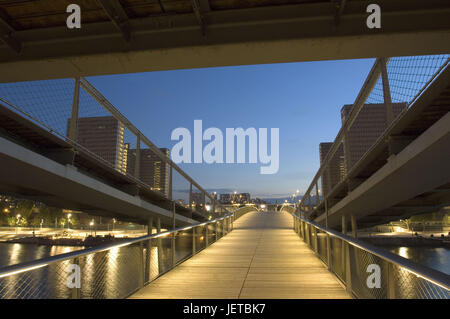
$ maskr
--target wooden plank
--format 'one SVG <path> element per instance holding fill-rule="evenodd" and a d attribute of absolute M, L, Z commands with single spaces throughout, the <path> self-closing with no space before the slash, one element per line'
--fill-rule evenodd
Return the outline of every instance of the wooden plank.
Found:
<path fill-rule="evenodd" d="M 250 213 L 237 220 L 232 232 L 198 254 L 134 294 L 131 298 L 177 298 L 181 299 L 204 298 L 212 299 L 231 298 L 350 298 L 344 288 L 300 238 L 292 231 L 292 217 L 284 213 Z"/>

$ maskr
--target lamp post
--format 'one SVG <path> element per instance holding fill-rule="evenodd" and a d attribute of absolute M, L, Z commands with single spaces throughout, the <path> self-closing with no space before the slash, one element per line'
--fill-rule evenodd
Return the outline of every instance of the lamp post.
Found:
<path fill-rule="evenodd" d="M 21 214 L 17 214 L 16 217 L 16 235 L 18 232 L 18 228 L 19 224 L 18 226 L 19 222 L 20 218 L 21 218 Z"/>
<path fill-rule="evenodd" d="M 92 228 L 94 225 L 94 220 L 90 220 L 92 221 L 89 223 L 90 228 L 90 232 L 92 236 Z"/>

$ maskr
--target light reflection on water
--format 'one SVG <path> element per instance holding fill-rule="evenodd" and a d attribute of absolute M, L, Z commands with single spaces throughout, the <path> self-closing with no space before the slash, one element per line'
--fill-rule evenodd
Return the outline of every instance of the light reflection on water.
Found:
<path fill-rule="evenodd" d="M 442 247 L 392 247 L 390 248 L 385 248 L 390 251 L 410 260 L 437 270 L 450 275 L 450 249 Z"/>
<path fill-rule="evenodd" d="M 147 267 L 145 260 L 147 253 L 146 245 L 142 251 L 140 244 L 133 244 L 79 257 L 78 261 L 81 271 L 81 298 L 120 298 L 131 294 L 139 287 L 142 280 L 142 269 Z M 67 286 L 67 282 L 69 265 L 75 262 L 73 259 L 54 263 L 44 267 L 4 278 L 0 278 L 0 298 L 70 298 L 72 291 Z M 43 246 L 20 244 L 0 244 L 0 268 L 9 265 L 26 262 L 54 255 L 62 254 L 79 249 L 82 247 Z M 157 241 L 152 241 L 151 254 L 149 261 L 150 265 L 150 278 L 152 279 L 158 276 L 160 272 L 168 270 L 171 265 L 171 237 L 161 238 L 161 248 L 159 254 L 161 259 L 158 263 L 158 252 Z M 192 254 L 192 236 L 177 236 L 175 260 L 179 261 Z"/>

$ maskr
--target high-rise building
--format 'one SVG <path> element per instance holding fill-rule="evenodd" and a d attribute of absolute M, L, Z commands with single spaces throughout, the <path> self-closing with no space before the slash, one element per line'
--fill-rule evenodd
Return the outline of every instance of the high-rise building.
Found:
<path fill-rule="evenodd" d="M 251 199 L 250 193 L 243 193 L 239 194 L 239 203 L 243 204 L 248 203 L 250 203 Z"/>
<path fill-rule="evenodd" d="M 369 149 L 373 145 L 386 129 L 388 127 L 387 112 L 385 104 L 365 104 L 360 111 L 346 135 L 344 141 L 344 151 L 346 166 L 346 170 L 349 171 L 353 166 Z M 406 108 L 406 103 L 391 103 L 394 119 Z M 349 115 L 352 109 L 353 105 L 344 105 L 341 110 L 341 118 L 343 124 Z"/>
<path fill-rule="evenodd" d="M 112 116 L 105 116 L 103 117 L 82 117 L 78 119 L 77 126 L 76 141 L 91 152 L 97 155 L 111 164 L 120 172 L 125 174 L 127 170 L 127 158 L 129 145 L 124 143 L 124 125 Z"/>
<path fill-rule="evenodd" d="M 322 179 L 322 193 L 325 197 L 333 188 L 336 185 L 344 178 L 345 174 L 345 166 L 343 146 L 341 143 L 334 155 L 329 163 L 330 163 L 327 167 L 323 172 Z M 327 155 L 331 148 L 333 143 L 329 142 L 319 143 L 320 163 L 321 167 L 322 166 Z"/>
<path fill-rule="evenodd" d="M 151 190 L 157 191 L 163 194 L 167 197 L 169 194 L 169 174 L 170 168 L 169 164 L 164 161 L 150 149 L 145 148 L 140 150 L 139 169 L 139 180 L 150 186 Z M 127 172 L 131 175 L 135 176 L 135 166 L 137 149 L 130 149 L 128 152 Z M 170 151 L 166 148 L 160 148 L 160 151 L 164 153 L 165 156 L 170 157 Z"/>
<path fill-rule="evenodd" d="M 229 204 L 231 201 L 231 194 L 220 194 L 220 203 L 225 204 Z"/>

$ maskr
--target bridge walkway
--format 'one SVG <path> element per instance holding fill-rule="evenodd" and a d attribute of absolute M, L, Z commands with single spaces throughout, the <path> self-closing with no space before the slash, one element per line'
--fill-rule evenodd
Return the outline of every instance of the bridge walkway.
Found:
<path fill-rule="evenodd" d="M 232 232 L 215 243 L 134 294 L 130 298 L 169 298 L 184 299 L 207 298 L 219 299 L 224 298 L 241 299 L 262 298 L 351 298 L 340 283 L 328 270 L 324 265 L 307 246 L 295 233 L 292 226 L 293 222 L 292 217 L 286 213 L 264 212 L 266 213 L 253 212 L 245 215 L 236 221 Z"/>

